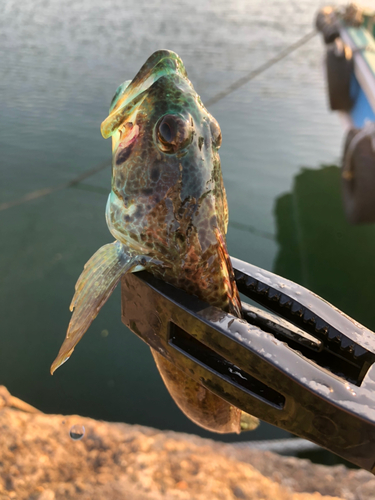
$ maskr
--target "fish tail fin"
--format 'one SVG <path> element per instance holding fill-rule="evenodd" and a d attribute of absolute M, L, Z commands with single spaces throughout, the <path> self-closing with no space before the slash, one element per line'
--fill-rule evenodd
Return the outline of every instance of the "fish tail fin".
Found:
<path fill-rule="evenodd" d="M 75 292 L 69 310 L 74 311 L 70 321 L 65 339 L 56 358 L 50 367 L 51 375 L 60 366 L 69 359 L 75 347 L 112 293 L 122 275 L 132 270 L 137 264 L 137 257 L 130 257 L 126 252 L 126 248 L 120 243 L 116 241 L 115 242 L 102 246 L 89 260 L 85 265 L 83 270 L 75 286 Z"/>

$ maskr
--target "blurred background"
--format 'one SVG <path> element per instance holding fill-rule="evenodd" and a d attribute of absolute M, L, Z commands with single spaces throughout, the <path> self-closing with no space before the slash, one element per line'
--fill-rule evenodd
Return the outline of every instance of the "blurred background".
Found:
<path fill-rule="evenodd" d="M 113 240 L 103 218 L 111 177 L 109 166 L 73 186 L 20 204 L 11 204 L 29 193 L 64 184 L 111 158 L 111 143 L 101 138 L 100 127 L 116 88 L 123 80 L 132 79 L 150 54 L 161 47 L 179 53 L 195 88 L 204 102 L 312 30 L 316 12 L 324 3 L 311 0 L 215 0 L 164 1 L 84 0 L 5 0 L 0 19 L 0 146 L 1 150 L 0 219 L 0 382 L 12 393 L 45 412 L 78 414 L 104 420 L 126 422 L 192 433 L 226 441 L 288 437 L 287 433 L 264 423 L 253 433 L 240 436 L 217 436 L 203 431 L 184 416 L 167 393 L 146 345 L 122 325 L 120 317 L 120 289 L 116 290 L 74 352 L 72 358 L 51 377 L 48 370 L 61 344 L 70 318 L 69 306 L 77 279 L 86 261 L 99 247 Z M 349 226 L 343 214 L 339 182 L 339 167 L 344 133 L 337 115 L 328 111 L 322 61 L 325 47 L 318 36 L 246 85 L 208 108 L 222 127 L 223 143 L 220 153 L 229 206 L 230 221 L 227 241 L 231 255 L 292 279 L 312 290 L 375 331 L 375 258 L 375 225 Z M 366 4 L 375 8 L 375 1 Z"/>

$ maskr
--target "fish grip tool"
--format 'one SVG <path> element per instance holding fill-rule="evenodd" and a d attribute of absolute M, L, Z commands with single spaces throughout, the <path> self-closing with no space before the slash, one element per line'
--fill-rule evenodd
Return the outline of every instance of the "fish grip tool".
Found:
<path fill-rule="evenodd" d="M 242 320 L 158 279 L 146 272 L 124 275 L 122 279 L 122 321 L 126 326 L 183 372 L 223 399 L 244 411 L 323 447 L 366 470 L 375 473 L 375 334 L 353 320 L 312 292 L 293 282 L 245 262 L 231 258 L 239 291 L 271 312 L 242 302 Z"/>

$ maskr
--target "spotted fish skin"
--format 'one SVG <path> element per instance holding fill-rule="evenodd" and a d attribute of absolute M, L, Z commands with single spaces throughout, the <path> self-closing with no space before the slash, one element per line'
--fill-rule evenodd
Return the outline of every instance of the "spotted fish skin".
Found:
<path fill-rule="evenodd" d="M 155 75 L 156 80 L 143 94 L 141 104 L 135 107 L 112 135 L 113 147 L 113 163 L 112 190 L 108 201 L 106 213 L 108 227 L 116 239 L 145 255 L 151 255 L 164 265 L 148 266 L 148 270 L 176 286 L 196 295 L 212 304 L 240 315 L 240 304 L 229 261 L 224 262 L 223 256 L 227 255 L 224 237 L 227 225 L 228 211 L 218 151 L 221 144 L 221 132 L 218 123 L 206 109 L 187 77 L 182 61 L 171 51 L 160 51 L 151 56 L 154 60 L 159 55 L 159 72 L 161 63 L 170 64 L 173 55 L 179 62 L 169 74 Z M 180 136 L 169 152 L 168 145 L 160 144 L 157 127 L 163 117 L 170 117 Z M 130 85 L 124 89 L 125 96 L 118 96 L 112 115 L 116 113 L 129 92 Z M 111 117 L 111 113 L 102 126 L 102 131 Z M 155 69 L 151 69 L 149 78 L 155 74 Z"/>
<path fill-rule="evenodd" d="M 240 317 L 241 305 L 225 241 L 228 219 L 228 210 L 218 151 L 221 144 L 221 131 L 217 122 L 204 106 L 188 78 L 182 61 L 174 52 L 162 50 L 154 53 L 131 82 L 126 82 L 119 87 L 112 102 L 108 118 L 103 122 L 101 130 L 104 137 L 112 136 L 112 187 L 106 210 L 106 220 L 110 231 L 119 244 L 128 251 L 130 258 L 124 273 L 145 269 L 157 277 L 211 304 Z M 200 426 L 216 432 L 235 432 L 256 427 L 257 420 L 227 403 L 181 372 L 157 352 L 152 351 L 156 364 L 171 395 L 185 414 Z M 121 264 L 116 262 L 116 275 Z"/>

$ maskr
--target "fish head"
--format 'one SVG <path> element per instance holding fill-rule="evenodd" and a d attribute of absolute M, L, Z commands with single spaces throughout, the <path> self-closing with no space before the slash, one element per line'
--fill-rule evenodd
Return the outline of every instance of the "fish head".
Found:
<path fill-rule="evenodd" d="M 188 78 L 182 62 L 176 54 L 170 51 L 158 51 L 151 56 L 131 83 L 127 81 L 119 87 L 112 102 L 109 115 L 102 125 L 102 133 L 104 137 L 112 136 L 113 165 L 112 170 L 112 187 L 107 206 L 106 215 L 108 227 L 115 238 L 139 254 L 149 255 L 161 252 L 165 255 L 179 248 L 181 254 L 181 240 L 185 242 L 185 251 L 193 243 L 185 241 L 189 233 L 198 236 L 201 252 L 211 244 L 218 244 L 214 232 L 216 227 L 224 234 L 226 230 L 226 203 L 218 151 L 221 144 L 221 130 L 215 118 L 207 111 Z"/>

